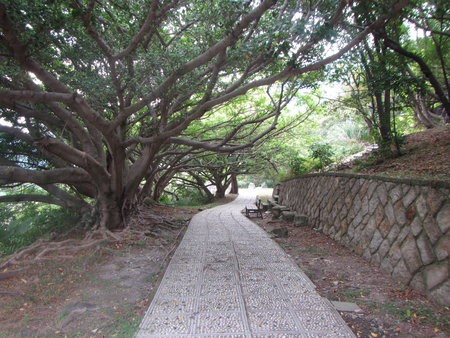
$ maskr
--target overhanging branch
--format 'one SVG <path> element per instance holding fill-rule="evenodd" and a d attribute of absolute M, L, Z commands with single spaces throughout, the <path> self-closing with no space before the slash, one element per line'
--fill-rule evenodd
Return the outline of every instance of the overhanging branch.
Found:
<path fill-rule="evenodd" d="M 29 202 L 39 202 L 64 206 L 62 202 L 56 198 L 53 197 L 49 195 L 33 194 L 16 194 L 14 195 L 8 195 L 0 196 L 0 202 L 6 203 Z"/>
<path fill-rule="evenodd" d="M 36 171 L 17 167 L 5 166 L 0 168 L 0 185 L 15 183 L 34 183 L 40 185 L 44 185 L 56 183 L 78 184 L 83 183 L 91 183 L 92 181 L 91 177 L 84 170 L 76 168 L 65 168 L 42 171 Z"/>

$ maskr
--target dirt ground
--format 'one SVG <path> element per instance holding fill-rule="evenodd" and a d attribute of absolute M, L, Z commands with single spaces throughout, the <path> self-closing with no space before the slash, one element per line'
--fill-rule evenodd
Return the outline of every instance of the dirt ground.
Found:
<path fill-rule="evenodd" d="M 450 312 L 449 308 L 433 304 L 422 295 L 399 284 L 384 274 L 380 269 L 321 233 L 314 230 L 310 227 L 295 227 L 290 223 L 280 220 L 272 220 L 271 214 L 264 214 L 264 220 L 252 218 L 269 233 L 276 228 L 286 227 L 289 234 L 287 238 L 273 238 L 288 253 L 315 284 L 320 295 L 332 301 L 352 302 L 357 304 L 363 311 L 362 313 L 341 313 L 344 319 L 358 337 L 450 337 Z"/>
<path fill-rule="evenodd" d="M 444 126 L 435 128 L 412 134 L 406 136 L 404 144 L 402 148 L 402 156 L 383 161 L 369 162 L 359 168 L 356 166 L 351 167 L 351 171 L 356 171 L 360 173 L 378 175 L 380 174 L 397 177 L 413 177 L 425 179 L 429 179 L 450 180 L 450 126 Z"/>
<path fill-rule="evenodd" d="M 25 262 L 1 271 L 5 277 L 7 271 L 20 271 L 15 277 L 0 279 L 0 337 L 132 337 L 136 330 L 173 252 L 182 237 L 189 219 L 199 210 L 195 209 L 156 206 L 157 212 L 167 218 L 172 220 L 175 225 L 160 232 L 160 239 L 150 236 L 138 239 L 130 236 L 122 241 L 101 245 L 86 252 L 77 254 L 73 259 L 57 259 L 41 260 L 31 264 Z"/>

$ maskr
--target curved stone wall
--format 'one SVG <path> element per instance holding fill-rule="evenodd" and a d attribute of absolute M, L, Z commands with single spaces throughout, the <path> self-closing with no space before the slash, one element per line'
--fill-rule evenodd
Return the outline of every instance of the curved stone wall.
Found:
<path fill-rule="evenodd" d="M 438 302 L 445 305 L 450 305 L 449 257 L 450 243 L 450 184 L 445 182 L 393 179 L 361 175 L 329 173 L 302 176 L 281 183 L 279 187 L 279 203 L 288 206 L 295 211 L 309 216 L 311 226 L 319 229 L 342 244 L 379 266 L 393 277 L 414 288 L 425 292 Z"/>

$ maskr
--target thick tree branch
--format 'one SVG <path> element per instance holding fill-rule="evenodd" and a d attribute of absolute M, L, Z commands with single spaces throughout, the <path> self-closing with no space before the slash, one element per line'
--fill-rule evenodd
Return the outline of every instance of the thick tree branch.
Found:
<path fill-rule="evenodd" d="M 261 4 L 248 14 L 244 16 L 241 20 L 228 35 L 201 54 L 186 63 L 177 70 L 164 81 L 151 93 L 132 106 L 126 108 L 123 114 L 122 114 L 114 121 L 114 126 L 120 125 L 122 123 L 131 115 L 162 95 L 172 85 L 180 78 L 200 66 L 205 64 L 236 41 L 246 27 L 259 18 L 271 7 L 276 3 L 276 0 L 264 0 Z"/>
<path fill-rule="evenodd" d="M 17 194 L 15 195 L 8 195 L 0 196 L 0 202 L 6 203 L 17 202 L 24 202 L 28 201 L 39 202 L 58 205 L 66 207 L 65 206 L 59 199 L 49 195 L 33 194 Z"/>
<path fill-rule="evenodd" d="M 38 102 L 42 103 L 53 102 L 63 102 L 67 104 L 74 103 L 78 95 L 74 93 L 73 94 L 53 92 L 49 92 L 29 90 L 2 90 L 0 93 L 0 101 L 9 103 L 22 102 Z"/>
<path fill-rule="evenodd" d="M 102 164 L 89 154 L 72 147 L 54 138 L 47 137 L 35 141 L 35 144 L 39 147 L 41 147 L 67 161 L 68 162 L 86 170 L 88 172 L 92 174 L 95 179 L 97 183 L 101 181 L 107 182 L 110 175 L 105 169 Z"/>
<path fill-rule="evenodd" d="M 439 82 L 431 70 L 423 59 L 418 55 L 409 51 L 404 48 L 397 42 L 391 39 L 387 36 L 386 32 L 383 32 L 382 35 L 387 47 L 404 56 L 415 61 L 419 66 L 424 76 L 428 79 L 440 101 L 443 105 L 445 109 L 447 117 L 447 120 L 450 120 L 450 99 L 446 96 L 439 83 Z"/>
<path fill-rule="evenodd" d="M 58 187 L 54 183 L 49 185 L 41 185 L 42 188 L 48 192 L 55 198 L 59 200 L 63 205 L 63 206 L 74 210 L 81 211 L 85 211 L 89 209 L 90 205 L 81 198 L 74 196 L 70 194 L 66 191 Z"/>
<path fill-rule="evenodd" d="M 40 185 L 46 185 L 56 183 L 65 183 L 69 184 L 86 183 L 92 182 L 91 178 L 84 169 L 72 168 L 65 168 L 42 171 L 38 171 L 20 168 L 18 167 L 7 167 L 0 167 L 0 185 L 15 183 L 34 183 Z"/>
<path fill-rule="evenodd" d="M 34 141 L 33 137 L 30 136 L 30 134 L 25 133 L 21 130 L 17 128 L 11 127 L 4 125 L 0 124 L 0 132 L 8 133 L 8 134 L 12 135 L 17 138 L 29 143 L 31 143 Z"/>
<path fill-rule="evenodd" d="M 91 108 L 81 96 L 75 93 L 68 87 L 60 81 L 52 74 L 46 70 L 35 60 L 29 56 L 26 45 L 19 40 L 15 32 L 11 21 L 7 14 L 6 7 L 3 3 L 0 3 L 0 26 L 3 31 L 3 38 L 8 44 L 12 52 L 14 57 L 24 69 L 34 73 L 36 77 L 44 83 L 55 92 L 56 97 L 61 97 L 58 99 L 48 93 L 51 97 L 50 101 L 57 101 L 66 102 L 85 119 L 98 127 L 107 137 L 111 137 L 111 133 L 108 130 L 108 123 L 96 111 Z M 73 96 L 72 100 L 62 94 Z M 2 96 L 0 93 L 0 99 Z"/>
<path fill-rule="evenodd" d="M 113 56 L 115 60 L 117 60 L 122 58 L 128 55 L 134 51 L 145 36 L 148 33 L 155 30 L 157 25 L 157 12 L 159 1 L 157 0 L 152 0 L 151 2 L 149 11 L 145 20 L 138 32 L 134 35 L 129 44 L 125 49 Z"/>

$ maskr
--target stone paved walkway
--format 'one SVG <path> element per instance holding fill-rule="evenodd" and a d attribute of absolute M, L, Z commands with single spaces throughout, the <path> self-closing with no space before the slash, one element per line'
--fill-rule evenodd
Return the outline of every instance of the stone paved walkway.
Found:
<path fill-rule="evenodd" d="M 173 257 L 151 304 L 140 326 L 136 337 L 355 337 L 329 301 L 319 296 L 314 290 L 315 286 L 290 258 L 263 230 L 243 216 L 240 212 L 246 204 L 251 204 L 255 199 L 255 192 L 248 191 L 231 203 L 201 212 L 192 219 L 187 231 Z"/>

